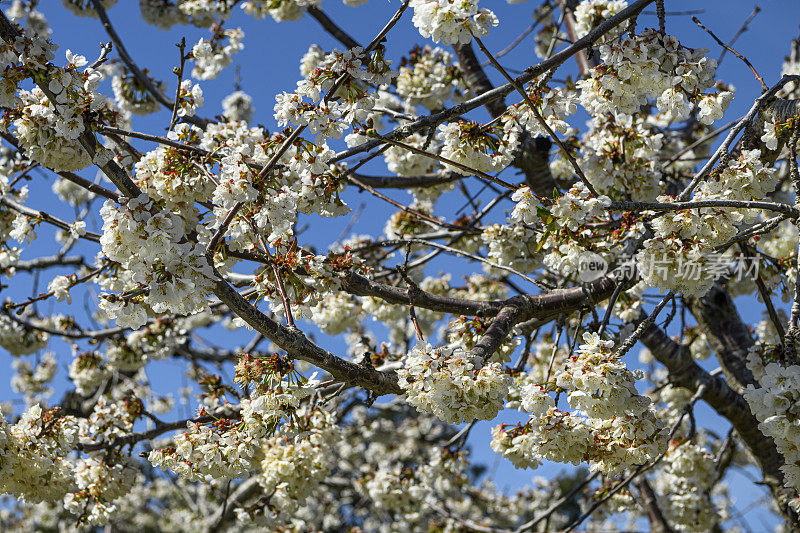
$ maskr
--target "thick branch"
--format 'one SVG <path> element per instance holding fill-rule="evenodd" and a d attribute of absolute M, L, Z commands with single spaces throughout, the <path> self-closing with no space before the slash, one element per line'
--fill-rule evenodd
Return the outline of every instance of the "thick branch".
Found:
<path fill-rule="evenodd" d="M 380 372 L 371 366 L 355 364 L 340 358 L 314 344 L 299 330 L 282 326 L 257 309 L 224 280 L 220 278 L 216 282 L 215 294 L 236 314 L 257 331 L 275 343 L 293 357 L 301 359 L 327 371 L 335 380 L 369 389 L 379 395 L 391 393 L 402 394 L 402 390 L 397 383 L 397 376 L 392 372 Z"/>
<path fill-rule="evenodd" d="M 336 39 L 346 47 L 352 49 L 360 46 L 360 44 L 327 16 L 322 10 L 315 6 L 313 4 L 306 9 L 307 13 L 320 23 L 321 26 Z"/>
<path fill-rule="evenodd" d="M 616 272 L 580 286 L 556 290 L 534 295 L 518 295 L 503 301 L 483 301 L 463 299 L 437 295 L 420 290 L 415 291 L 413 298 L 414 306 L 444 313 L 490 317 L 498 315 L 502 309 L 512 307 L 518 310 L 516 321 L 520 322 L 536 318 L 541 319 L 552 318 L 560 314 L 594 306 L 610 297 L 620 281 L 627 288 L 634 278 L 629 273 L 620 280 L 620 273 Z M 393 304 L 410 305 L 409 295 L 405 289 L 370 280 L 358 274 L 352 273 L 342 279 L 342 290 L 358 296 L 373 296 Z"/>
<path fill-rule="evenodd" d="M 773 164 L 780 154 L 787 141 L 786 135 L 779 137 L 777 147 L 773 150 L 769 150 L 760 138 L 765 132 L 765 125 L 767 121 L 775 123 L 785 123 L 791 119 L 800 117 L 800 100 L 789 100 L 776 98 L 765 103 L 761 110 L 745 130 L 742 139 L 742 148 L 747 149 L 760 149 L 765 164 Z"/>
<path fill-rule="evenodd" d="M 449 183 L 464 177 L 462 175 L 452 172 L 437 173 L 414 176 L 368 176 L 356 173 L 352 173 L 352 177 L 365 184 L 375 188 L 402 189 L 432 187 Z"/>
<path fill-rule="evenodd" d="M 460 69 L 464 75 L 468 86 L 472 89 L 475 94 L 481 94 L 486 93 L 495 89 L 493 85 L 486 74 L 475 54 L 470 42 L 466 43 L 458 43 L 453 45 L 453 49 L 457 57 Z M 498 98 L 487 102 L 486 106 L 493 118 L 500 116 L 506 111 L 506 104 L 503 97 Z"/>
<path fill-rule="evenodd" d="M 728 292 L 716 283 L 707 294 L 701 298 L 686 298 L 687 303 L 692 314 L 707 338 L 709 343 L 715 352 L 729 384 L 736 390 L 741 391 L 748 385 L 757 385 L 752 373 L 746 366 L 748 350 L 753 346 L 754 342 L 748 327 L 741 318 Z"/>
<path fill-rule="evenodd" d="M 220 531 L 223 525 L 233 517 L 237 505 L 249 499 L 263 489 L 258 482 L 258 477 L 253 477 L 240 484 L 225 505 L 222 506 L 209 518 L 206 532 L 210 533 Z"/>
<path fill-rule="evenodd" d="M 137 197 L 141 191 L 123 169 L 112 160 L 100 166 L 104 173 L 120 190 L 123 194 L 129 197 Z M 9 42 L 14 42 L 20 34 L 16 27 L 10 22 L 3 12 L 0 12 L 0 37 Z M 85 151 L 94 159 L 96 154 L 97 142 L 90 128 L 85 123 L 85 129 L 78 139 Z M 57 110 L 58 106 L 56 96 L 49 88 L 47 81 L 50 78 L 37 76 L 34 81 Z"/>
<path fill-rule="evenodd" d="M 588 49 L 605 34 L 625 21 L 639 14 L 644 8 L 656 0 L 638 0 L 609 19 L 600 24 L 586 35 L 570 46 L 549 58 L 537 64 L 526 69 L 524 73 L 514 79 L 517 83 L 524 84 L 534 79 L 538 76 L 561 65 L 580 50 Z M 384 136 L 393 139 L 401 139 L 419 131 L 430 128 L 480 107 L 496 99 L 505 97 L 514 90 L 514 86 L 508 83 L 441 112 L 425 116 L 396 129 Z M 372 140 L 350 149 L 339 153 L 332 161 L 338 161 L 370 150 L 382 144 L 383 140 Z"/>
<path fill-rule="evenodd" d="M 509 306 L 502 309 L 493 320 L 491 324 L 476 345 L 471 351 L 471 354 L 479 358 L 483 361 L 487 361 L 502 344 L 508 336 L 515 325 L 519 322 L 520 310 L 515 306 Z"/>
<path fill-rule="evenodd" d="M 89 191 L 98 195 L 114 201 L 118 203 L 120 195 L 101 186 L 87 180 L 71 172 L 63 171 L 55 172 L 61 177 Z M 14 136 L 7 132 L 5 133 L 0 133 L 0 137 L 10 144 L 16 149 L 23 154 L 25 153 L 18 141 Z"/>
<path fill-rule="evenodd" d="M 745 399 L 728 385 L 724 378 L 710 375 L 694 361 L 687 346 L 675 342 L 654 324 L 642 336 L 641 341 L 651 352 L 655 358 L 665 366 L 669 372 L 670 383 L 694 392 L 703 387 L 702 399 L 718 413 L 730 422 L 744 444 L 755 458 L 763 473 L 765 482 L 771 489 L 777 499 L 783 484 L 783 474 L 779 469 L 783 461 L 772 440 L 764 436 L 758 428 L 758 423 Z"/>
<path fill-rule="evenodd" d="M 656 533 L 673 533 L 674 530 L 670 527 L 657 503 L 656 495 L 646 477 L 642 477 L 640 481 L 636 484 L 639 489 L 647 513 L 651 528 L 651 532 Z"/>

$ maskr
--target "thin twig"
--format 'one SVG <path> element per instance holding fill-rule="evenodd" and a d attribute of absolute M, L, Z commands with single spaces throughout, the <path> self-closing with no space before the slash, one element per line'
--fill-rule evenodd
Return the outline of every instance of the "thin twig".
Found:
<path fill-rule="evenodd" d="M 112 42 L 110 41 L 104 44 L 101 43 L 101 52 L 97 60 L 96 60 L 91 64 L 87 67 L 87 70 L 92 69 L 96 69 L 108 60 L 108 56 L 112 50 Z"/>
<path fill-rule="evenodd" d="M 721 46 L 732 53 L 749 67 L 761 85 L 763 92 L 767 92 L 769 89 L 763 78 L 758 73 L 756 69 L 748 59 L 731 47 L 723 42 L 710 30 L 701 23 L 698 18 L 693 16 L 692 21 L 697 25 L 704 30 Z"/>
<path fill-rule="evenodd" d="M 774 327 L 780 338 L 782 345 L 786 346 L 786 336 L 782 322 L 778 316 L 775 308 L 772 302 L 769 289 L 765 285 L 763 280 L 759 274 L 757 274 L 754 279 L 755 284 L 767 310 L 768 315 L 773 323 Z M 745 256 L 752 257 L 752 251 L 745 243 L 741 242 L 739 244 L 740 249 Z"/>
<path fill-rule="evenodd" d="M 569 501 L 599 476 L 599 472 L 594 472 L 593 474 L 577 485 L 565 495 L 546 509 L 543 513 L 516 529 L 514 533 L 523 533 L 530 530 L 540 522 L 548 517 L 561 507 L 561 506 Z"/>
<path fill-rule="evenodd" d="M 744 32 L 748 30 L 748 25 L 762 9 L 757 5 L 755 5 L 752 12 L 751 12 L 742 25 L 732 38 L 723 49 L 717 61 L 717 68 L 721 64 L 728 50 L 728 47 L 732 46 Z"/>
<path fill-rule="evenodd" d="M 71 224 L 46 212 L 27 207 L 7 198 L 0 197 L 0 203 L 8 207 L 13 210 L 32 218 L 35 220 L 40 220 L 54 226 L 66 231 L 71 231 L 72 227 Z M 101 235 L 87 231 L 78 237 L 95 242 L 100 242 Z"/>
<path fill-rule="evenodd" d="M 313 18 L 319 22 L 322 27 L 336 39 L 346 47 L 351 49 L 360 46 L 358 42 L 335 23 L 318 7 L 314 5 L 311 5 L 306 8 L 306 12 Z"/>
<path fill-rule="evenodd" d="M 196 146 L 189 145 L 164 137 L 136 132 L 103 125 L 97 127 L 95 130 L 102 134 L 112 134 L 135 138 L 149 141 L 179 149 L 190 151 L 205 156 L 211 156 L 212 153 Z"/>
<path fill-rule="evenodd" d="M 525 30 L 510 44 L 505 48 L 496 54 L 497 59 L 498 58 L 502 57 L 512 51 L 515 47 L 519 45 L 526 36 L 533 32 L 537 25 L 543 20 L 552 14 L 553 10 L 551 6 L 549 9 L 544 9 L 529 27 Z M 489 59 L 480 64 L 483 66 L 490 64 Z"/>
<path fill-rule="evenodd" d="M 442 244 L 431 241 L 410 237 L 402 239 L 397 239 L 382 241 L 375 243 L 384 246 L 390 246 L 411 243 L 420 244 L 437 248 L 450 253 L 477 261 L 495 268 L 503 270 L 521 277 L 537 286 L 540 286 L 539 282 L 519 271 L 509 267 L 495 263 L 477 255 L 473 254 Z"/>
<path fill-rule="evenodd" d="M 175 99 L 172 110 L 172 115 L 169 126 L 168 131 L 172 131 L 176 123 L 178 110 L 180 103 L 180 95 L 182 87 L 183 77 L 186 58 L 185 51 L 185 37 L 182 37 L 180 43 L 175 45 L 178 47 L 180 54 L 180 66 L 175 71 L 177 78 L 177 86 Z M 96 2 L 99 0 L 93 0 Z"/>
<path fill-rule="evenodd" d="M 674 298 L 673 292 L 669 291 L 665 297 L 659 302 L 651 313 L 638 325 L 636 329 L 620 346 L 616 351 L 615 356 L 620 357 L 624 356 L 638 341 L 648 328 L 653 325 L 658 315 L 670 300 Z"/>
<path fill-rule="evenodd" d="M 615 304 L 617 300 L 623 289 L 623 283 L 618 283 L 610 299 L 602 322 L 598 330 L 598 334 L 601 338 L 610 320 L 611 315 Z"/>
<path fill-rule="evenodd" d="M 708 141 L 714 138 L 725 131 L 729 129 L 741 121 L 743 117 L 739 118 L 707 134 L 681 150 L 664 163 L 663 168 L 665 169 L 679 160 L 682 156 Z"/>
<path fill-rule="evenodd" d="M 714 200 L 700 200 L 702 201 L 680 202 L 642 202 L 620 201 L 612 202 L 608 209 L 612 210 L 633 211 L 677 211 L 689 209 L 723 207 L 743 208 L 752 209 L 763 209 L 781 213 L 793 219 L 800 217 L 800 210 L 790 205 L 770 202 L 752 201 Z"/>

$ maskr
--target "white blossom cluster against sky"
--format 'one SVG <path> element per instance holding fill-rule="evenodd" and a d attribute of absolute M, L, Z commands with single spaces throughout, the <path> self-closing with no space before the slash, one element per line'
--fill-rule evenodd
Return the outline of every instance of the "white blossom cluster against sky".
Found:
<path fill-rule="evenodd" d="M 276 119 L 275 96 L 286 92 L 285 102 L 297 97 L 312 101 L 320 99 L 313 86 L 291 95 L 300 76 L 301 61 L 309 53 L 309 44 L 316 43 L 326 50 L 342 47 L 309 18 L 277 24 L 270 19 L 257 20 L 237 12 L 226 28 L 241 28 L 241 33 L 233 30 L 228 36 L 230 48 L 220 52 L 224 57 L 209 57 L 215 52 L 198 40 L 209 32 L 182 25 L 179 31 L 200 58 L 192 66 L 194 79 L 185 86 L 189 93 L 196 84 L 201 85 L 204 104 L 199 113 L 208 116 L 231 112 L 220 104 L 239 88 L 252 98 L 252 124 L 261 123 L 271 131 L 297 122 L 298 117 L 287 112 Z M 800 9 L 794 0 L 766 1 L 765 9 L 750 25 L 751 30 L 739 38 L 736 48 L 748 56 L 770 83 L 778 79 L 788 41 L 797 36 Z M 178 54 L 175 44 L 177 31 L 164 32 L 141 21 L 137 2 L 120 0 L 108 13 L 138 64 L 151 70 L 158 79 L 167 80 L 165 93 L 175 92 L 175 80 L 171 72 Z M 354 234 L 380 235 L 384 230 L 382 225 L 390 212 L 383 204 L 368 201 L 357 193 L 349 190 L 341 197 L 355 212 L 351 215 L 312 223 L 304 235 L 305 240 L 324 249 L 346 230 Z M 516 490 L 531 480 L 530 471 L 515 469 L 512 464 L 534 464 L 538 459 L 507 454 L 505 458 L 491 452 L 489 443 L 503 439 L 490 430 L 500 422 L 513 423 L 523 421 L 522 414 L 506 414 L 504 419 L 478 423 L 471 433 L 469 442 L 477 452 L 473 461 L 488 464 L 490 477 L 503 489 Z M 60 6 L 48 6 L 48 20 L 53 32 L 53 40 L 61 45 L 56 54 L 60 59 L 67 48 L 91 61 L 97 56 L 100 42 L 108 41 L 97 19 L 77 17 Z M 337 1 L 324 2 L 326 12 L 360 42 L 366 44 L 396 8 L 397 1 L 373 0 L 355 10 Z M 492 9 L 501 24 L 494 30 L 492 18 L 480 19 L 476 32 L 493 51 L 504 48 L 531 23 L 519 16 L 520 10 L 501 1 L 484 1 L 480 3 Z M 748 68 L 729 53 L 716 77 L 736 87 L 736 95 L 726 115 L 731 120 L 743 114 L 761 90 Z M 699 17 L 725 41 L 732 36 L 752 9 L 752 3 L 744 0 L 709 2 Z M 601 421 L 625 414 L 625 405 L 637 404 L 637 393 L 625 384 L 634 382 L 631 373 L 638 365 L 629 363 L 629 369 L 615 367 L 619 384 L 626 392 L 613 407 L 581 403 L 581 398 L 571 397 L 582 410 Z M 432 23 L 420 12 L 413 22 L 410 18 L 393 32 L 391 42 L 426 44 L 419 33 L 447 43 L 459 39 L 458 33 L 441 36 L 424 28 Z M 476 418 L 491 419 L 496 412 L 484 411 L 466 398 L 453 403 L 452 412 L 436 412 L 436 403 L 417 396 L 417 408 L 431 410 L 443 420 L 459 423 Z M 690 38 L 692 47 L 705 46 L 711 50 L 708 57 L 718 57 L 720 49 L 707 34 L 693 24 L 688 15 L 677 14 L 668 18 L 668 32 Z M 156 256 L 191 257 L 196 251 L 179 242 L 184 233 L 181 218 L 165 216 L 159 223 L 174 230 L 174 239 L 152 244 L 147 251 Z M 442 143 L 444 155 L 469 161 L 471 167 L 487 172 L 504 168 L 509 163 L 462 152 L 463 148 L 445 133 L 434 141 Z M 182 379 L 181 370 L 168 361 L 152 363 L 148 370 L 154 389 L 177 390 L 176 383 Z M 133 199 L 124 211 L 107 208 L 100 214 L 108 227 L 128 223 L 138 210 L 148 210 L 147 200 Z M 573 217 L 575 224 L 606 206 L 601 199 L 584 202 L 589 192 L 577 187 L 561 200 L 566 203 L 575 197 L 584 210 Z M 75 218 L 67 207 L 56 201 L 52 192 L 43 188 L 30 191 L 40 209 L 52 209 L 52 214 Z M 467 272 L 463 263 L 442 257 L 428 265 L 428 273 L 443 272 L 456 279 Z M 532 35 L 505 58 L 507 64 L 531 64 L 534 45 Z M 489 396 L 505 396 L 509 385 L 491 371 L 495 362 L 483 367 Z M 132 127 L 138 131 L 162 132 L 165 118 L 161 114 L 134 118 Z M 641 101 L 581 101 L 585 108 L 595 110 L 636 109 Z M 216 326 L 219 343 L 232 346 L 245 344 L 250 335 Z M 524 395 L 529 403 L 524 409 L 530 412 L 547 411 L 548 398 L 533 388 Z M 233 188 L 229 191 L 216 190 L 214 201 L 227 206 L 247 197 L 249 191 Z M 97 296 L 82 289 L 68 293 L 57 284 L 50 287 L 62 299 L 69 298 L 78 305 Z M 432 347 L 418 346 L 407 363 L 407 372 L 414 373 L 415 355 L 423 362 L 442 355 Z M 524 209 L 524 198 L 516 195 L 514 199 L 520 207 L 510 217 L 521 223 L 536 224 L 535 214 Z M 102 244 L 106 255 L 124 262 L 131 252 L 109 241 Z M 642 72 L 637 79 L 644 84 L 652 84 L 659 95 L 667 91 L 668 81 L 660 84 L 652 72 Z M 3 290 L 3 295 L 18 299 L 25 297 L 26 284 L 15 282 Z M 668 3 L 668 10 L 678 12 L 696 9 L 696 3 L 676 0 Z M 731 494 L 743 503 L 758 497 L 733 484 Z M 665 234 L 687 221 L 665 217 L 659 221 Z M 321 337 L 320 344 L 332 350 L 344 350 L 346 344 L 333 338 Z M 0 397 L 20 400 L 21 396 L 10 390 L 8 381 L 0 380 Z M 558 130 L 560 119 L 577 110 L 552 108 L 551 113 L 557 117 L 550 126 Z M 754 524 L 775 519 L 756 509 L 747 516 Z M 337 125 L 312 122 L 309 131 L 322 135 Z M 588 337 L 582 341 L 602 354 L 606 349 L 599 338 Z M 165 468 L 181 468 L 166 457 L 155 456 L 150 461 Z M 558 455 L 558 450 L 543 450 L 539 455 L 567 463 L 572 458 Z M 709 102 L 702 110 L 711 122 L 721 102 Z M 31 256 L 47 254 L 43 238 L 29 248 Z M 390 43 L 386 56 L 395 62 L 409 50 L 393 48 Z M 276 239 L 286 232 L 278 218 L 269 221 Z M 327 432 L 330 421 L 321 420 L 318 438 L 321 442 L 331 438 Z M 57 397 L 66 388 L 65 373 L 62 368 L 55 385 Z M 565 467 L 546 462 L 536 474 L 552 473 Z M 680 104 L 666 95 L 658 103 L 680 112 Z M 639 27 L 658 25 L 654 15 L 642 15 Z M 471 361 L 458 359 L 458 354 L 446 353 L 451 365 L 470 365 Z M 386 194 L 406 204 L 410 201 L 408 193 L 391 191 Z M 762 319 L 760 311 L 749 314 L 745 303 L 743 317 L 753 323 Z M 718 234 L 709 236 L 711 244 L 724 243 L 731 235 Z M 364 74 L 364 81 L 381 82 L 382 72 Z M 459 207 L 446 198 L 437 208 L 453 211 Z M 698 415 L 714 419 L 716 415 L 706 407 L 698 407 Z M 582 109 L 570 121 L 574 126 L 588 117 Z M 341 150 L 346 146 L 344 139 L 328 142 L 333 150 Z M 188 403 L 177 407 L 189 415 L 194 407 L 190 393 Z M 190 203 L 194 195 L 202 196 L 207 191 L 187 190 L 185 200 Z M 565 378 L 558 384 L 568 390 L 580 390 Z M 486 70 L 497 85 L 504 81 L 496 71 Z M 311 480 L 320 465 L 304 465 Z M 365 172 L 385 168 L 383 163 L 365 166 Z M 426 173 L 425 168 L 403 168 L 407 173 Z M 704 292 L 702 287 L 680 287 L 686 292 Z M 399 154 L 393 164 L 400 169 L 406 163 Z M 100 232 L 102 228 L 89 226 L 74 230 Z M 569 205 L 560 205 L 569 226 Z M 158 310 L 158 295 L 152 295 L 151 305 Z M 189 263 L 188 268 L 202 270 L 205 265 Z M 511 144 L 517 142 L 512 130 L 506 140 Z M 758 175 L 758 165 L 754 163 L 747 171 Z M 10 360 L 0 361 L 0 368 L 11 367 Z M 535 131 L 533 117 L 520 116 L 521 121 L 529 120 Z M 242 465 L 230 464 L 230 471 L 236 473 Z M 702 85 L 704 74 L 700 66 L 697 77 Z M 144 143 L 132 142 L 134 146 L 153 148 Z M 615 472 L 615 464 L 607 464 L 608 472 Z M 575 71 L 574 65 L 570 64 L 563 72 Z M 19 281 L 31 278 L 25 274 L 19 274 Z M 48 280 L 43 279 L 39 281 L 42 291 Z M 323 208 L 336 210 L 337 206 L 333 203 Z M 637 416 L 642 415 L 643 409 L 634 407 Z M 134 323 L 142 317 L 125 317 Z M 474 183 L 470 189 L 476 192 L 481 188 Z M 593 351 L 587 348 L 584 353 L 588 359 Z M 658 282 L 653 273 L 647 281 Z M 6 8 L 9 2 L 0 2 L 0 7 Z M 181 198 L 174 198 L 178 210 Z M 609 56 L 602 58 L 610 63 L 614 59 Z M 224 369 L 232 375 L 233 366 Z M 455 387 L 453 395 L 463 394 Z M 48 301 L 43 306 L 58 305 Z M 336 324 L 331 324 L 331 331 L 336 331 Z M 710 370 L 714 365 L 704 363 Z"/>

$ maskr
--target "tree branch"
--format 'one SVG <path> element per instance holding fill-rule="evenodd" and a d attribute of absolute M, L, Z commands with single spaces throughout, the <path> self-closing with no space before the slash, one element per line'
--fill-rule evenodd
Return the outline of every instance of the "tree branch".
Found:
<path fill-rule="evenodd" d="M 569 47 L 536 65 L 526 68 L 524 73 L 515 79 L 516 83 L 523 84 L 528 82 L 542 74 L 563 64 L 578 51 L 588 48 L 598 40 L 606 33 L 623 22 L 639 14 L 644 8 L 656 0 L 638 0 L 602 23 Z M 508 83 L 460 104 L 438 113 L 425 116 L 398 128 L 383 136 L 393 139 L 401 139 L 419 131 L 425 130 L 471 111 L 499 98 L 503 98 L 512 92 L 514 88 L 513 84 Z M 382 144 L 382 140 L 373 140 L 339 153 L 333 158 L 332 162 L 339 161 L 370 150 Z"/>

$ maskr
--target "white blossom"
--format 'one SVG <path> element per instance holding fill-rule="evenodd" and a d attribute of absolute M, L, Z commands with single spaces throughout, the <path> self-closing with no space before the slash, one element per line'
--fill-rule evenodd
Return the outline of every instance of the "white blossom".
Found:
<path fill-rule="evenodd" d="M 447 45 L 470 42 L 473 35 L 479 38 L 485 37 L 490 32 L 490 27 L 498 25 L 498 19 L 491 10 L 478 7 L 478 0 L 412 0 L 410 6 L 414 9 L 413 22 L 423 37 L 430 37 L 435 43 L 442 42 Z"/>
<path fill-rule="evenodd" d="M 489 420 L 493 419 L 501 408 L 511 380 L 498 363 L 483 364 L 461 348 L 438 347 L 434 348 L 428 344 L 415 346 L 407 356 L 403 369 L 398 371 L 400 385 L 406 392 L 408 402 L 422 412 L 431 412 L 441 419 L 452 423 L 469 422 L 474 419 Z"/>

